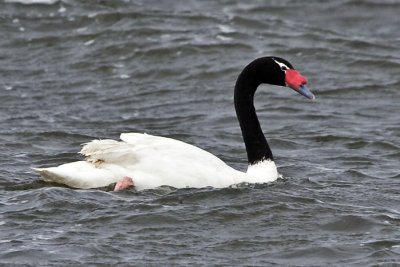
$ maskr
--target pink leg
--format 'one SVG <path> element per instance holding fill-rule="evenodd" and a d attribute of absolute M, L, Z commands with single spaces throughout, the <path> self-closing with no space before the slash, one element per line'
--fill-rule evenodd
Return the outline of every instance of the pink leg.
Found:
<path fill-rule="evenodd" d="M 114 190 L 114 192 L 123 190 L 128 188 L 134 186 L 133 178 L 126 176 L 124 177 L 116 183 Z"/>

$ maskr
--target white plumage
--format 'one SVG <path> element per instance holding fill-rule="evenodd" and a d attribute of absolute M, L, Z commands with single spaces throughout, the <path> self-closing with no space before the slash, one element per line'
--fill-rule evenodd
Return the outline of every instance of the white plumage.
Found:
<path fill-rule="evenodd" d="M 108 140 L 95 140 L 84 145 L 80 153 L 86 157 L 85 161 L 72 162 L 55 167 L 37 169 L 45 181 L 63 184 L 71 187 L 84 189 L 102 187 L 116 182 L 125 176 L 131 177 L 134 181 L 137 190 L 150 189 L 165 185 L 180 188 L 190 187 L 197 188 L 210 186 L 220 188 L 243 182 L 256 183 L 264 183 L 273 181 L 278 178 L 277 170 L 274 162 L 269 160 L 263 161 L 249 167 L 247 173 L 237 171 L 209 152 L 194 146 L 174 139 L 137 133 L 125 133 L 120 136 L 122 141 Z"/>

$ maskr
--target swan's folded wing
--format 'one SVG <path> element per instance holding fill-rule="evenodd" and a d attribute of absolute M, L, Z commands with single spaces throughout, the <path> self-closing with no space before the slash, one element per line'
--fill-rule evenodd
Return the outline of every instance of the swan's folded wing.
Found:
<path fill-rule="evenodd" d="M 134 149 L 134 145 L 122 141 L 118 141 L 107 139 L 103 140 L 94 140 L 84 145 L 79 153 L 86 157 L 86 161 L 98 165 L 104 163 L 116 163 L 120 164 L 124 162 L 130 164 L 134 163 L 137 159 L 135 155 Z"/>

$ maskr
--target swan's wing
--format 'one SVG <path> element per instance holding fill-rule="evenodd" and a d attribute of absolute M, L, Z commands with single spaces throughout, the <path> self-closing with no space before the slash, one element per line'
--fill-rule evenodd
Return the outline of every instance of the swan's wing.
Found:
<path fill-rule="evenodd" d="M 214 155 L 202 149 L 175 139 L 144 134 L 132 133 L 123 133 L 120 138 L 125 142 L 132 145 L 136 156 L 138 160 L 132 167 L 136 170 L 140 171 L 141 177 L 147 177 L 145 183 L 151 183 L 154 185 L 168 185 L 179 188 L 186 187 L 196 187 L 196 188 L 208 186 L 219 187 L 225 187 L 234 184 L 238 177 L 242 177 L 244 173 L 235 170 L 227 165 L 220 159 Z"/>
<path fill-rule="evenodd" d="M 134 133 L 122 133 L 120 137 L 124 142 L 129 144 L 137 158 L 141 160 L 149 159 L 155 162 L 160 161 L 167 161 L 175 165 L 200 165 L 204 167 L 221 168 L 227 167 L 226 163 L 216 156 L 205 150 L 190 144 L 171 138 L 146 134 Z"/>
<path fill-rule="evenodd" d="M 79 153 L 86 157 L 86 161 L 98 166 L 103 163 L 116 163 L 120 165 L 129 164 L 127 165 L 133 164 L 137 161 L 137 157 L 134 150 L 135 146 L 131 144 L 124 142 L 115 141 L 115 140 L 106 139 L 104 140 L 94 140 L 84 145 Z"/>
<path fill-rule="evenodd" d="M 187 164 L 197 162 L 204 164 L 219 165 L 219 164 L 226 165 L 222 160 L 208 152 L 195 146 L 170 138 L 137 133 L 123 133 L 120 137 L 122 141 L 117 141 L 108 139 L 102 140 L 94 140 L 84 145 L 79 153 L 86 157 L 86 161 L 98 165 L 105 163 L 117 163 L 120 165 L 128 165 L 133 166 L 138 160 L 150 159 L 155 162 L 162 160 L 165 157 L 172 161 L 183 164 Z"/>

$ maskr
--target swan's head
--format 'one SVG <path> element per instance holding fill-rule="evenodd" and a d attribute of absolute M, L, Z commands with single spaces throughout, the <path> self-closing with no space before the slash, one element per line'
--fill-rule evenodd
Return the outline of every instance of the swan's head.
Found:
<path fill-rule="evenodd" d="M 306 85 L 308 80 L 296 70 L 294 68 L 289 62 L 284 59 L 276 57 L 272 57 L 272 59 L 275 64 L 274 69 L 277 73 L 277 77 L 281 77 L 280 85 L 286 86 L 291 88 L 309 99 L 314 100 L 315 98 L 314 94 L 308 89 Z"/>

